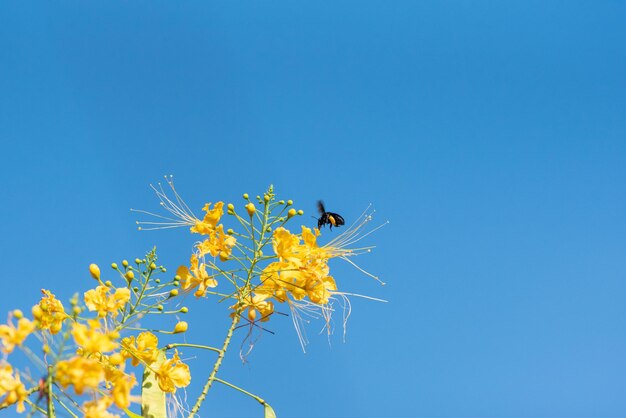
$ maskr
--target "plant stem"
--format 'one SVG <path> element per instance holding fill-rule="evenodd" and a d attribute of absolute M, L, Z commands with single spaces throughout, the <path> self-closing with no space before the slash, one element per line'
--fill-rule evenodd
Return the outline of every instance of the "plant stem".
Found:
<path fill-rule="evenodd" d="M 217 373 L 221 365 L 223 358 L 228 347 L 230 343 L 233 333 L 240 319 L 240 315 L 236 313 L 233 317 L 230 328 L 228 330 L 227 334 L 220 352 L 202 392 L 198 398 L 189 415 L 188 418 L 193 418 L 199 409 L 214 381 Z"/>

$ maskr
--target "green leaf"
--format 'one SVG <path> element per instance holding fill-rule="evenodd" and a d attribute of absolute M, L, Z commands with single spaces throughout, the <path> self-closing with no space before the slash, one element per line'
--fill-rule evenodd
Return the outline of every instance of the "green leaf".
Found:
<path fill-rule="evenodd" d="M 264 418 L 276 418 L 276 415 L 273 409 L 269 404 L 265 403 L 264 406 Z"/>
<path fill-rule="evenodd" d="M 124 410 L 128 417 L 133 418 L 142 418 L 141 416 L 130 411 L 128 408 L 124 408 Z"/>
<path fill-rule="evenodd" d="M 159 386 L 155 375 L 150 369 L 146 368 L 143 375 L 141 400 L 142 404 L 142 417 L 151 418 L 167 418 L 166 399 L 166 393 L 161 390 Z M 164 351 L 160 351 L 156 361 L 149 366 L 153 369 L 158 369 L 165 360 L 166 359 Z"/>

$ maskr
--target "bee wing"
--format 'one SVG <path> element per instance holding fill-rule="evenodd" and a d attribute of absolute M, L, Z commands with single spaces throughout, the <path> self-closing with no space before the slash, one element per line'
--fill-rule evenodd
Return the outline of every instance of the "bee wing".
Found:
<path fill-rule="evenodd" d="M 345 225 L 345 221 L 343 217 L 341 215 L 334 213 L 333 216 L 335 217 L 337 225 Z"/>
<path fill-rule="evenodd" d="M 318 211 L 322 214 L 326 212 L 325 209 L 323 202 L 324 201 L 318 200 L 317 204 L 318 206 Z"/>

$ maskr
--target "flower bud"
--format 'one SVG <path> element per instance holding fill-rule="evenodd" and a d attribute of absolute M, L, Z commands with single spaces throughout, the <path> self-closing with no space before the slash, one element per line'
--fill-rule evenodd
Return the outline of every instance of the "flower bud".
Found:
<path fill-rule="evenodd" d="M 106 286 L 110 288 L 113 286 L 111 281 L 107 280 L 105 283 L 105 287 Z"/>
<path fill-rule="evenodd" d="M 99 281 L 100 279 L 100 271 L 99 267 L 95 264 L 90 264 L 89 267 L 89 271 L 91 275 L 94 279 Z"/>
<path fill-rule="evenodd" d="M 186 307 L 182 307 L 180 310 L 181 313 L 188 313 L 188 308 Z"/>
<path fill-rule="evenodd" d="M 266 202 L 266 203 L 270 201 L 270 196 L 268 195 L 264 195 L 264 202 Z"/>
<path fill-rule="evenodd" d="M 178 289 L 172 289 L 169 294 L 169 297 L 174 297 L 178 295 L 179 293 Z"/>
<path fill-rule="evenodd" d="M 129 264 L 127 260 L 123 260 L 122 263 L 123 267 L 126 267 L 124 268 L 128 267 Z"/>
<path fill-rule="evenodd" d="M 231 228 L 230 228 L 226 231 L 228 235 L 232 235 L 234 232 L 235 231 Z"/>
<path fill-rule="evenodd" d="M 303 216 L 304 212 L 303 210 L 299 210 L 298 209 L 297 214 L 301 216 L 302 214 Z"/>
<path fill-rule="evenodd" d="M 288 200 L 287 202 L 287 206 L 291 206 L 293 203 L 293 201 L 292 200 Z"/>
<path fill-rule="evenodd" d="M 155 278 L 155 283 L 158 284 L 160 284 L 161 280 L 157 278 L 156 280 Z"/>
<path fill-rule="evenodd" d="M 281 205 L 284 205 L 285 203 L 285 201 L 284 200 L 280 200 L 278 203 Z"/>
<path fill-rule="evenodd" d="M 288 219 L 289 219 L 296 215 L 297 212 L 296 209 L 292 208 L 290 210 L 289 208 L 288 215 Z"/>
<path fill-rule="evenodd" d="M 150 267 L 151 270 L 156 270 L 157 267 L 155 263 L 153 262 L 152 262 L 149 267 Z"/>
<path fill-rule="evenodd" d="M 42 350 L 44 353 L 45 354 L 49 354 L 51 350 L 50 351 L 50 347 L 47 343 L 42 346 Z"/>
<path fill-rule="evenodd" d="M 133 280 L 135 276 L 134 277 L 134 273 L 131 269 L 130 271 L 126 272 L 125 277 L 128 281 L 132 281 Z"/>
<path fill-rule="evenodd" d="M 136 265 L 137 263 L 138 265 L 143 263 L 143 260 L 142 260 L 138 258 L 136 258 L 135 261 Z"/>
<path fill-rule="evenodd" d="M 227 209 L 229 212 L 233 212 L 234 210 L 235 209 L 233 204 L 232 203 L 228 203 L 227 208 Z"/>
<path fill-rule="evenodd" d="M 174 328 L 174 333 L 182 333 L 187 331 L 188 327 L 188 323 L 184 321 L 181 321 L 177 323 Z"/>
<path fill-rule="evenodd" d="M 72 309 L 72 313 L 76 316 L 80 314 L 82 310 L 81 309 L 79 306 L 74 306 Z"/>
<path fill-rule="evenodd" d="M 24 316 L 22 311 L 18 309 L 14 309 L 12 313 L 13 315 L 16 319 L 20 319 Z"/>
<path fill-rule="evenodd" d="M 116 263 L 112 263 L 111 266 L 112 269 L 116 270 L 118 269 L 118 265 Z"/>
<path fill-rule="evenodd" d="M 243 198 L 247 200 L 249 199 L 249 195 L 246 193 L 244 193 L 243 196 Z"/>
<path fill-rule="evenodd" d="M 157 306 L 157 310 L 159 311 L 163 311 L 164 307 L 164 306 L 160 304 L 160 305 Z"/>
<path fill-rule="evenodd" d="M 165 273 L 167 271 L 166 268 L 161 266 L 160 269 L 161 272 Z"/>
<path fill-rule="evenodd" d="M 254 322 L 256 318 L 257 314 L 257 313 L 256 309 L 252 308 L 249 308 L 248 311 L 248 319 L 252 322 Z"/>
<path fill-rule="evenodd" d="M 252 217 L 256 211 L 256 209 L 253 203 L 249 202 L 245 207 L 250 217 Z"/>

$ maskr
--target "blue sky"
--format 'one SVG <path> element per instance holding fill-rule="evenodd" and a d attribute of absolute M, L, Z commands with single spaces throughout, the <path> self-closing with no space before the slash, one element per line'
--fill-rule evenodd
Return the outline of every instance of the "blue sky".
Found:
<path fill-rule="evenodd" d="M 378 248 L 360 263 L 389 283 L 384 288 L 346 265 L 331 266 L 341 287 L 390 300 L 387 304 L 355 300 L 345 345 L 336 334 L 331 345 L 311 327 L 309 352 L 303 355 L 288 318 L 274 322 L 275 337 L 264 337 L 245 366 L 231 351 L 221 375 L 270 401 L 280 417 L 623 417 L 626 412 L 626 193 L 626 25 L 626 6 L 620 1 L 516 2 L 459 1 L 387 2 L 361 1 L 66 2 L 48 3 L 22 2 L 3 3 L 0 19 L 0 171 L 2 177 L 0 215 L 1 310 L 30 309 L 44 287 L 65 298 L 92 285 L 86 266 L 136 258 L 156 244 L 169 271 L 186 262 L 194 239 L 182 230 L 137 233 L 130 207 L 157 208 L 148 185 L 171 173 L 189 204 L 199 210 L 206 201 L 240 201 L 241 193 L 259 194 L 272 182 L 281 197 L 293 199 L 310 217 L 319 198 L 350 221 L 372 202 L 380 221 L 392 221 L 370 239 Z M 228 319 L 210 300 L 191 302 L 189 341 L 221 342 Z M 204 416 L 262 416 L 258 404 L 226 388 L 216 387 L 203 411 Z M 198 392 L 209 356 L 199 355 L 190 362 L 195 374 L 189 397 Z"/>

